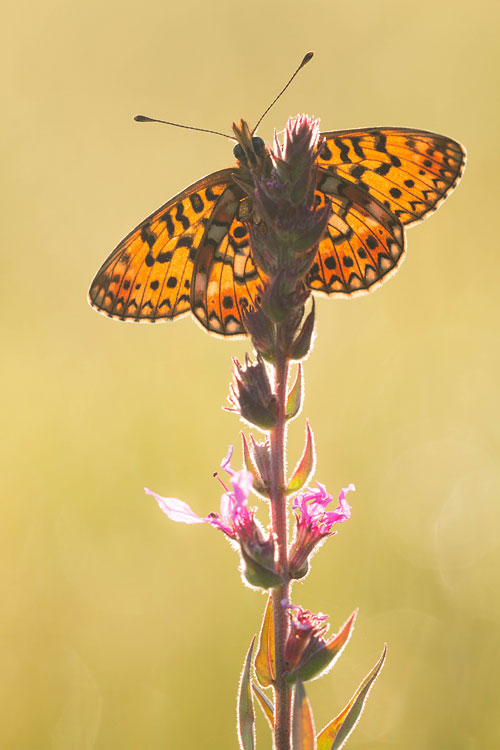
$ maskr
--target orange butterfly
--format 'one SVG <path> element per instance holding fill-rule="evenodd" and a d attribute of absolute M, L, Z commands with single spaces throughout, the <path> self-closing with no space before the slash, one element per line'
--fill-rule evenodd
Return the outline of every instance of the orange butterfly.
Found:
<path fill-rule="evenodd" d="M 204 177 L 172 198 L 123 239 L 98 271 L 89 291 L 90 305 L 112 318 L 141 322 L 171 319 L 190 312 L 210 332 L 224 336 L 244 334 L 243 314 L 247 305 L 257 303 L 267 278 L 253 262 L 246 223 L 257 220 L 249 197 L 237 183 L 248 180 L 248 152 L 259 170 L 270 159 L 269 150 L 262 139 L 252 136 L 245 121 L 233 127 L 237 143 L 234 149 L 237 165 Z M 305 280 L 312 291 L 332 296 L 364 294 L 386 279 L 396 270 L 404 255 L 405 247 L 404 226 L 412 226 L 433 212 L 457 185 L 464 168 L 466 152 L 458 142 L 431 132 L 401 128 L 367 128 L 323 133 L 317 163 L 316 201 L 318 205 L 331 204 L 332 212 L 327 229 L 318 247 L 316 259 Z"/>

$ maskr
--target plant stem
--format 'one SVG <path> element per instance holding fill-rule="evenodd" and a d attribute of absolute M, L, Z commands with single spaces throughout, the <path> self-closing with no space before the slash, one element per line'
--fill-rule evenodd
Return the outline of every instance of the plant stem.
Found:
<path fill-rule="evenodd" d="M 282 599 L 289 599 L 289 580 L 287 538 L 287 519 L 285 485 L 285 462 L 286 428 L 285 410 L 286 404 L 289 360 L 284 354 L 278 353 L 275 365 L 275 395 L 277 399 L 277 422 L 270 435 L 271 457 L 271 494 L 272 524 L 277 541 L 279 571 L 284 582 L 280 587 L 273 590 L 273 602 L 276 680 L 275 689 L 275 707 L 274 750 L 290 750 L 291 691 L 286 681 L 284 656 L 288 625 L 287 610 L 281 605 Z"/>

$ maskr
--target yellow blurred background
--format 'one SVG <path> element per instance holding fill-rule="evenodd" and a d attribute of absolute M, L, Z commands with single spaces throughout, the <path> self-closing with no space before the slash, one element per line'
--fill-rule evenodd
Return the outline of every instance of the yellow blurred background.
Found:
<path fill-rule="evenodd" d="M 121 238 L 156 207 L 197 178 L 233 163 L 231 145 L 216 136 L 132 122 L 136 113 L 227 131 L 240 116 L 254 123 L 308 49 L 317 55 L 261 125 L 260 134 L 268 140 L 297 111 L 320 116 L 323 129 L 399 124 L 443 133 L 465 143 L 470 157 L 462 184 L 434 217 L 409 232 L 408 257 L 395 278 L 372 295 L 351 301 L 319 300 L 317 345 L 307 363 L 305 412 L 291 427 L 289 463 L 294 464 L 303 443 L 303 416 L 309 416 L 318 446 L 317 477 L 334 493 L 351 481 L 357 485 L 351 521 L 315 557 L 310 577 L 294 590 L 295 602 L 330 614 L 334 631 L 358 605 L 360 612 L 354 636 L 333 672 L 308 687 L 318 729 L 340 710 L 388 641 L 389 659 L 349 745 L 352 750 L 493 750 L 500 747 L 498 716 L 499 625 L 498 298 L 499 45 L 500 5 L 490 2 L 366 0 L 353 4 L 321 0 L 274 5 L 260 0 L 245 6 L 222 0 L 206 3 L 29 1 L 3 10 L 4 145 L 2 313 L 3 325 L 2 516 L 0 542 L 0 748 L 31 750 L 235 748 L 235 692 L 244 654 L 260 623 L 265 598 L 241 585 L 235 553 L 213 529 L 172 524 L 142 490 L 143 486 L 187 500 L 202 516 L 218 507 L 220 492 L 212 474 L 231 443 L 239 447 L 239 422 L 224 410 L 233 355 L 243 356 L 247 343 L 212 339 L 187 318 L 170 325 L 134 326 L 105 319 L 87 306 L 86 290 L 98 267 Z M 259 749 L 271 748 L 268 730 L 259 719 Z"/>

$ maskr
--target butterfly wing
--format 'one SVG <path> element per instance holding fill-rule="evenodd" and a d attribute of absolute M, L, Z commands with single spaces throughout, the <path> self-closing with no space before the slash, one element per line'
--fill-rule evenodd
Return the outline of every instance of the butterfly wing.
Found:
<path fill-rule="evenodd" d="M 389 277 L 396 269 L 403 257 L 405 246 L 405 234 L 401 222 L 389 209 L 358 186 L 324 169 L 319 169 L 315 197 L 318 207 L 329 204 L 332 211 L 323 239 L 319 243 L 317 256 L 307 278 L 308 285 L 313 291 L 333 295 L 349 295 L 360 294 Z"/>
<path fill-rule="evenodd" d="M 234 169 L 228 168 L 203 178 L 181 192 L 147 218 L 123 240 L 111 254 L 98 272 L 90 288 L 89 301 L 94 308 L 110 317 L 125 320 L 153 322 L 162 319 L 170 319 L 189 312 L 192 306 L 193 273 L 198 252 L 204 243 L 218 209 L 225 199 Z"/>
<path fill-rule="evenodd" d="M 466 155 L 464 147 L 456 141 L 431 132 L 402 128 L 369 128 L 321 133 L 324 140 L 318 159 L 318 165 L 358 185 L 387 208 L 406 226 L 413 226 L 434 211 L 457 185 L 463 171 Z"/>
<path fill-rule="evenodd" d="M 245 225 L 240 219 L 240 210 L 245 199 L 243 191 L 234 183 L 226 188 L 213 214 L 208 228 L 195 260 L 193 299 L 193 313 L 202 325 L 210 331 L 224 336 L 246 334 L 243 322 L 244 311 L 250 305 L 255 305 L 260 299 L 260 294 L 267 281 L 267 277 L 263 273 L 253 262 L 250 250 L 248 231 Z"/>
<path fill-rule="evenodd" d="M 245 307 L 257 301 L 267 279 L 252 261 L 246 227 L 239 215 L 246 196 L 231 178 L 238 166 L 217 172 L 200 180 L 180 193 L 146 219 L 121 242 L 99 270 L 90 288 L 89 301 L 99 311 L 120 320 L 151 321 L 174 318 L 191 311 L 202 325 L 211 332 L 225 336 L 245 333 L 243 318 Z M 399 128 L 372 128 L 324 133 L 324 142 L 317 161 L 319 167 L 316 200 L 321 203 L 329 202 L 333 211 L 325 236 L 319 244 L 318 256 L 308 276 L 308 283 L 312 290 L 332 294 L 349 295 L 365 291 L 385 278 L 395 269 L 403 257 L 405 241 L 403 227 L 417 223 L 435 210 L 457 184 L 465 162 L 465 149 L 455 141 L 429 132 Z"/>

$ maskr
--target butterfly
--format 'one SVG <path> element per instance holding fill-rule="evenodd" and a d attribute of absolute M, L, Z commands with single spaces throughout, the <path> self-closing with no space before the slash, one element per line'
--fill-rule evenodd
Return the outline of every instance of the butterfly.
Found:
<path fill-rule="evenodd" d="M 254 262 L 249 241 L 248 222 L 258 221 L 251 199 L 241 185 L 248 177 L 248 159 L 254 160 L 253 169 L 263 168 L 271 155 L 262 138 L 254 137 L 244 120 L 234 128 L 236 165 L 205 176 L 172 198 L 143 221 L 121 241 L 99 270 L 90 288 L 89 301 L 94 308 L 112 318 L 128 321 L 149 322 L 172 319 L 190 313 L 209 332 L 224 336 L 245 334 L 244 315 L 247 308 L 258 303 L 268 278 Z M 447 137 L 423 130 L 373 127 L 359 129 L 322 132 L 316 164 L 317 170 L 315 200 L 318 207 L 330 205 L 331 214 L 326 231 L 318 246 L 315 260 L 304 281 L 313 292 L 333 296 L 354 296 L 368 292 L 390 277 L 397 269 L 405 254 L 405 227 L 413 226 L 434 212 L 456 186 L 464 169 L 466 152 L 461 144 Z"/>

